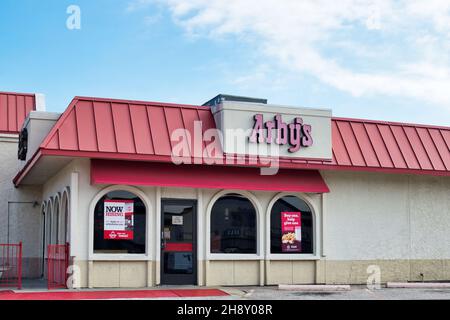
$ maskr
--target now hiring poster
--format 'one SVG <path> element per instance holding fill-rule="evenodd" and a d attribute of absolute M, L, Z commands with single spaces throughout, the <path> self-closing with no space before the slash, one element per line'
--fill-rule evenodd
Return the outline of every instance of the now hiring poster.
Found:
<path fill-rule="evenodd" d="M 104 205 L 104 239 L 109 240 L 133 240 L 134 234 L 133 235 L 134 221 L 134 204 L 133 200 L 105 200 Z"/>

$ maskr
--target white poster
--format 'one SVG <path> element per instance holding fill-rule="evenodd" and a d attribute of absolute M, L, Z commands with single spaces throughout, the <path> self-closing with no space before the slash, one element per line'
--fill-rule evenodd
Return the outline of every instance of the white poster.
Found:
<path fill-rule="evenodd" d="M 105 200 L 104 205 L 104 239 L 109 240 L 133 240 L 134 236 L 134 200 Z"/>

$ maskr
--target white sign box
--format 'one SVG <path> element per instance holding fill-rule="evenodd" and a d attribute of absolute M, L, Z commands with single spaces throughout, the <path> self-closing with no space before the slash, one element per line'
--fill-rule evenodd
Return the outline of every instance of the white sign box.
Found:
<path fill-rule="evenodd" d="M 225 154 L 232 154 L 254 156 L 278 156 L 284 158 L 296 158 L 331 161 L 332 157 L 331 126 L 332 111 L 328 109 L 319 109 L 301 108 L 243 102 L 223 101 L 221 104 L 211 107 L 217 127 L 223 134 L 222 146 Z"/>

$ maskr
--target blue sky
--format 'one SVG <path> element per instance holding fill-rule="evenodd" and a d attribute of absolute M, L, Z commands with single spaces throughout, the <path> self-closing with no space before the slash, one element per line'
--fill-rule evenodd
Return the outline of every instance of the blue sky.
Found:
<path fill-rule="evenodd" d="M 332 108 L 335 116 L 363 118 L 444 125 L 450 126 L 450 1 L 343 0 L 338 8 L 331 6 L 332 1 L 216 0 L 78 0 L 2 0 L 0 6 L 0 91 L 37 92 L 46 94 L 48 111 L 63 111 L 74 96 L 79 95 L 196 104 L 201 104 L 219 93 L 226 93 L 266 98 L 272 103 L 299 106 Z M 71 30 L 66 27 L 68 5 L 77 5 L 81 11 L 81 30 Z"/>

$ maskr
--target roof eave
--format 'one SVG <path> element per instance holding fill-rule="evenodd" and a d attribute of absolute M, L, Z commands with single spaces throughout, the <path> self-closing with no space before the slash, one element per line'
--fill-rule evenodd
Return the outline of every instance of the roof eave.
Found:
<path fill-rule="evenodd" d="M 42 153 L 40 148 L 38 148 L 38 149 L 35 153 L 25 165 L 16 175 L 13 179 L 13 182 L 16 188 L 17 188 L 28 173 L 42 156 Z"/>

